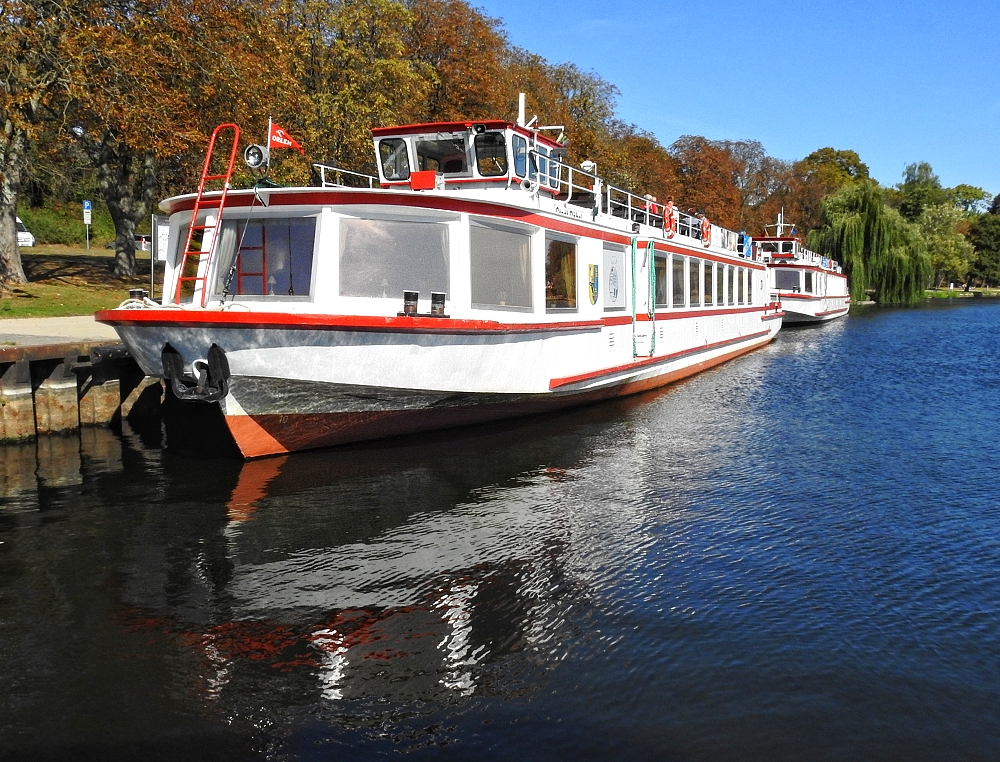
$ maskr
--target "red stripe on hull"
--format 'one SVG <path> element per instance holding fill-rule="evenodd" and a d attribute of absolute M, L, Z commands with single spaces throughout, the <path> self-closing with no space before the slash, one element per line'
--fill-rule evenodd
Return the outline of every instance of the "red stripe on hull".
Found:
<path fill-rule="evenodd" d="M 253 458 L 459 426 L 546 412 L 651 390 L 677 381 L 703 371 L 760 347 L 769 342 L 773 335 L 766 340 L 652 378 L 611 387 L 564 395 L 552 394 L 513 403 L 499 402 L 468 407 L 432 408 L 361 412 L 241 415 L 225 416 L 226 423 L 244 457 Z"/>

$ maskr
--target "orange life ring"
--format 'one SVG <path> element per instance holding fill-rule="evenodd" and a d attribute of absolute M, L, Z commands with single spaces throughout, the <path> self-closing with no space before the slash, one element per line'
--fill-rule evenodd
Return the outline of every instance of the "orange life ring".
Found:
<path fill-rule="evenodd" d="M 676 207 L 669 203 L 664 209 L 664 231 L 667 238 L 673 238 L 677 231 L 677 218 Z"/>
<path fill-rule="evenodd" d="M 711 224 L 708 218 L 706 217 L 702 219 L 701 230 L 703 245 L 708 248 L 711 244 Z"/>

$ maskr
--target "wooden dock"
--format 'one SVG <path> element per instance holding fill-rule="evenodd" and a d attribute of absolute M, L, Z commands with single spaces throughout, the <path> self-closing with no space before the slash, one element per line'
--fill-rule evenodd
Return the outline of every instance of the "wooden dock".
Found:
<path fill-rule="evenodd" d="M 43 318 L 39 319 L 0 320 L 0 442 L 24 441 L 43 435 L 70 432 L 86 426 L 109 425 L 126 416 L 159 416 L 164 388 L 160 379 L 145 376 L 111 329 L 95 323 L 91 318 Z"/>

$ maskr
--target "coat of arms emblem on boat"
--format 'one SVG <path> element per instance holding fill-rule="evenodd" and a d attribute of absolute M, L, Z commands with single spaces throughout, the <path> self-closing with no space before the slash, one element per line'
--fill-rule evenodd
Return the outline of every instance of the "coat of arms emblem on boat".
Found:
<path fill-rule="evenodd" d="M 598 271 L 599 271 L 598 265 L 594 264 L 590 264 L 588 267 L 589 283 L 589 295 L 591 304 L 596 305 L 598 297 L 599 287 Z"/>

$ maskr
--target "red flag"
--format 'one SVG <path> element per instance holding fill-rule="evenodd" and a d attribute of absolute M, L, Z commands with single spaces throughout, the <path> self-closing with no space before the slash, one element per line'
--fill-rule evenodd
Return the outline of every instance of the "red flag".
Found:
<path fill-rule="evenodd" d="M 300 144 L 296 141 L 282 128 L 277 125 L 272 123 L 270 126 L 270 132 L 268 142 L 268 149 L 283 148 L 289 148 L 296 149 L 304 155 L 304 150 Z"/>

